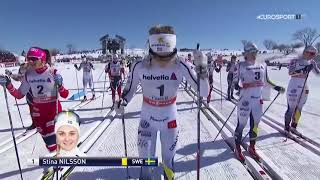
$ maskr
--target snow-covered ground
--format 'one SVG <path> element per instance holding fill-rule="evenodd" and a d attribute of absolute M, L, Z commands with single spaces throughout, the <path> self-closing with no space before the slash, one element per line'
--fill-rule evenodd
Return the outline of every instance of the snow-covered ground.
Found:
<path fill-rule="evenodd" d="M 258 152 L 268 158 L 268 162 L 283 175 L 283 179 L 320 179 L 320 156 L 299 144 L 289 139 L 287 142 L 283 142 L 284 137 L 279 132 L 262 121 L 259 127 L 259 139 L 257 143 Z M 105 93 L 103 110 L 101 106 L 102 102 L 102 92 L 97 92 L 97 99 L 80 108 L 76 112 L 81 116 L 81 135 L 83 136 L 94 126 L 102 122 L 106 125 L 106 129 L 102 131 L 102 134 L 88 151 L 88 156 L 116 157 L 124 156 L 124 149 L 121 118 L 116 116 L 114 120 L 111 116 L 104 117 L 111 107 L 111 91 Z M 242 164 L 235 158 L 232 151 L 221 136 L 212 144 L 213 139 L 219 130 L 202 114 L 201 119 L 201 179 L 252 179 L 252 177 Z M 196 129 L 197 109 L 192 99 L 183 89 L 179 89 L 178 98 L 178 123 L 180 130 L 180 135 L 175 159 L 176 179 L 196 179 L 196 137 L 197 133 Z M 308 80 L 310 91 L 308 100 L 303 110 L 301 119 L 298 128 L 304 135 L 320 143 L 320 135 L 317 131 L 320 126 L 319 116 L 320 92 L 319 78 L 312 74 Z M 27 159 L 47 155 L 43 141 L 39 134 L 35 134 L 18 145 L 19 153 L 23 170 L 24 179 L 36 179 L 42 173 L 42 167 L 27 166 Z M 136 141 L 137 141 L 137 129 L 139 124 L 140 110 L 142 98 L 141 93 L 138 93 L 127 107 L 125 116 L 128 156 L 138 156 Z M 77 167 L 69 179 L 85 180 L 90 179 L 125 179 L 126 170 L 122 167 Z M 4 161 L 0 161 L 0 179 L 20 179 L 14 148 L 5 152 L 0 153 L 0 158 Z M 0 88 L 0 97 L 4 100 L 0 102 L 0 143 L 12 137 L 2 88 Z M 70 94 L 77 93 L 76 72 L 71 64 L 61 64 L 55 65 L 64 78 L 64 82 L 67 88 L 73 89 Z M 279 122 L 283 124 L 286 107 L 286 96 L 281 94 L 266 114 L 272 116 Z M 289 80 L 286 67 L 279 70 L 268 68 L 270 79 L 286 88 Z M 220 100 L 220 94 L 213 93 L 213 97 L 210 105 L 214 107 L 227 117 L 234 106 L 232 103 L 223 99 L 221 107 Z M 9 103 L 15 134 L 23 131 L 14 97 L 9 95 Z M 101 91 L 103 87 L 103 81 L 105 77 L 103 71 L 105 64 L 95 64 L 96 69 L 94 73 L 95 88 Z M 31 122 L 28 109 L 24 99 L 18 101 L 19 106 L 25 127 L 29 126 Z M 222 92 L 226 92 L 227 85 L 225 68 L 222 68 Z M 139 169 L 129 167 L 129 173 L 133 179 L 137 179 L 139 175 Z M 79 101 L 66 101 L 61 103 L 65 109 L 77 105 Z M 220 89 L 220 74 L 214 73 L 215 87 Z M 229 121 L 230 125 L 236 126 L 236 113 L 234 113 Z M 155 179 L 159 179 L 162 171 L 159 166 L 155 171 Z M 82 72 L 77 72 L 79 86 L 82 87 Z M 157 155 L 160 156 L 159 138 L 158 140 Z M 274 56 L 274 54 L 265 54 L 264 58 Z M 4 73 L 4 68 L 0 68 L 0 74 Z M 9 68 L 16 71 L 17 67 Z M 265 108 L 270 103 L 266 101 Z M 106 87 L 110 86 L 107 81 Z M 14 83 L 16 87 L 20 84 Z M 89 140 L 94 137 L 90 135 Z M 272 93 L 273 98 L 276 93 Z"/>

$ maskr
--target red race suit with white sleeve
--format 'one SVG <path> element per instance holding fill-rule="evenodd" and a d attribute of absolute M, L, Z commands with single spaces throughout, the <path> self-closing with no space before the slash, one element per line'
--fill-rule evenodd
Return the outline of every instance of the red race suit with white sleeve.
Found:
<path fill-rule="evenodd" d="M 11 83 L 7 87 L 11 95 L 19 99 L 23 98 L 28 92 L 32 95 L 33 102 L 31 106 L 32 109 L 31 114 L 32 119 L 38 131 L 42 136 L 47 148 L 51 152 L 56 150 L 56 137 L 54 131 L 54 118 L 57 112 L 61 112 L 62 108 L 57 96 L 57 90 L 61 97 L 66 98 L 70 92 L 61 85 L 58 90 L 55 85 L 54 76 L 57 70 L 45 66 L 44 68 L 35 70 L 31 69 L 26 72 L 25 77 L 22 83 L 17 90 Z"/>

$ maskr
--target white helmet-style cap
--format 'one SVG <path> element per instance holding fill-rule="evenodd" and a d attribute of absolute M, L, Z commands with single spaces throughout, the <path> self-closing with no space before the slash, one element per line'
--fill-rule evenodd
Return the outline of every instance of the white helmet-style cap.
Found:
<path fill-rule="evenodd" d="M 57 133 L 58 129 L 62 126 L 66 125 L 71 126 L 77 129 L 79 136 L 80 134 L 80 120 L 79 116 L 75 113 L 70 111 L 62 111 L 56 116 L 55 121 L 55 133 Z"/>
<path fill-rule="evenodd" d="M 118 61 L 119 59 L 119 55 L 117 54 L 113 54 L 112 57 L 113 62 L 114 61 Z"/>
<path fill-rule="evenodd" d="M 177 54 L 176 41 L 176 35 L 172 26 L 168 26 L 159 25 L 155 26 L 154 26 L 149 29 L 149 36 L 148 40 L 149 46 L 149 52 L 151 55 L 166 59 L 166 58 L 175 56 Z"/>
<path fill-rule="evenodd" d="M 249 42 L 245 44 L 244 47 L 244 52 L 247 53 L 257 53 L 259 51 L 257 47 L 254 43 L 250 42 Z"/>
<path fill-rule="evenodd" d="M 308 46 L 306 46 L 303 52 L 307 52 L 317 54 L 318 52 L 318 50 L 312 45 Z"/>

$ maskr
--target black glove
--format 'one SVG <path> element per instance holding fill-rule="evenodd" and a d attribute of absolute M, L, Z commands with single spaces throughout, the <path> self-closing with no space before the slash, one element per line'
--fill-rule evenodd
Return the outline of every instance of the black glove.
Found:
<path fill-rule="evenodd" d="M 116 114 L 123 114 L 124 113 L 124 109 L 127 105 L 127 101 L 124 99 L 120 98 L 116 106 L 116 110 L 115 108 Z"/>
<path fill-rule="evenodd" d="M 77 70 L 78 69 L 77 64 L 74 64 L 74 66 Z"/>
<path fill-rule="evenodd" d="M 313 64 L 308 64 L 310 65 L 305 66 L 302 70 L 304 74 L 306 74 L 310 72 L 313 68 Z"/>
<path fill-rule="evenodd" d="M 285 88 L 284 88 L 280 86 L 275 86 L 274 89 L 275 90 L 279 92 L 280 93 L 284 93 L 285 92 Z"/>
<path fill-rule="evenodd" d="M 6 75 L 11 76 L 12 75 L 12 71 L 11 71 L 7 69 L 6 68 L 5 73 Z"/>
<path fill-rule="evenodd" d="M 198 76 L 202 79 L 208 78 L 208 74 L 207 71 L 208 71 L 206 67 L 197 66 L 196 65 L 195 70 Z"/>
<path fill-rule="evenodd" d="M 4 75 L 0 75 L 0 85 L 7 87 L 10 83 L 11 85 L 11 80 L 8 76 Z"/>

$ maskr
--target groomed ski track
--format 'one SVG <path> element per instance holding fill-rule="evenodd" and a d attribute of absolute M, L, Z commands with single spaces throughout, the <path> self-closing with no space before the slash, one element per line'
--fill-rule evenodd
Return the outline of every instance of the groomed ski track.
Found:
<path fill-rule="evenodd" d="M 219 131 L 201 114 L 201 120 L 202 124 L 201 131 L 201 168 L 200 175 L 201 179 L 253 179 L 248 172 L 239 161 L 235 159 L 233 153 L 224 141 L 220 138 L 213 144 L 212 142 L 213 138 L 211 134 L 215 134 Z M 180 127 L 179 141 L 177 147 L 177 153 L 175 157 L 176 179 L 196 179 L 196 119 L 196 115 L 197 109 L 191 97 L 182 89 L 179 89 L 178 98 L 177 102 L 178 106 L 178 127 Z M 124 155 L 124 149 L 121 118 L 117 116 L 110 126 L 98 140 L 93 148 L 88 152 L 88 156 L 120 157 Z M 126 109 L 125 119 L 128 155 L 129 157 L 138 157 L 137 136 L 142 95 L 140 94 L 135 96 Z M 126 173 L 125 167 L 77 167 L 74 173 L 70 176 L 70 180 L 75 179 L 126 179 Z M 130 167 L 129 172 L 132 179 L 138 179 L 140 168 Z M 161 179 L 160 175 L 162 172 L 160 166 L 154 170 L 154 179 Z M 156 153 L 160 157 L 160 146 L 158 137 Z"/>
<path fill-rule="evenodd" d="M 274 103 L 267 112 L 265 117 L 263 117 L 259 125 L 257 145 L 257 151 L 262 157 L 266 157 L 269 163 L 273 163 L 273 168 L 280 170 L 279 173 L 284 175 L 283 179 L 318 179 L 320 176 L 320 159 L 319 155 L 320 149 L 316 147 L 314 151 L 302 144 L 300 144 L 289 138 L 285 143 L 285 136 L 276 129 L 283 130 L 283 126 L 279 126 L 279 124 L 283 125 L 284 121 L 283 115 L 280 115 L 281 110 L 285 113 L 285 109 L 281 104 L 286 104 L 285 94 L 282 94 Z M 220 89 L 218 80 L 219 74 L 215 73 L 215 84 L 217 85 L 212 93 L 212 97 L 214 97 L 210 103 L 210 105 L 227 117 L 235 105 L 234 103 L 225 100 L 227 94 L 223 93 L 223 107 L 222 111 L 220 102 L 221 98 Z M 311 127 L 311 124 L 305 125 L 305 120 L 310 121 L 312 114 L 302 112 L 302 119 L 298 128 L 302 132 L 306 132 L 306 129 L 316 129 Z M 234 127 L 237 126 L 236 109 L 228 123 Z M 306 133 L 304 134 L 319 143 L 318 134 L 315 134 Z M 222 86 L 223 92 L 226 92 L 227 88 L 225 81 L 223 81 Z M 242 135 L 245 136 L 249 129 L 249 123 L 248 122 L 246 128 Z M 272 121 L 268 119 L 268 115 L 274 118 L 273 121 L 277 121 L 278 123 L 272 123 Z M 264 103 L 264 109 L 268 106 L 271 101 L 268 101 Z M 275 97 L 274 92 L 271 96 L 271 100 Z M 224 74 L 225 70 L 223 67 L 222 74 Z M 285 84 L 281 83 L 282 86 L 286 87 Z M 248 142 L 248 136 L 246 140 Z"/>
<path fill-rule="evenodd" d="M 290 139 L 283 143 L 284 137 L 279 131 L 265 123 L 268 118 L 264 118 L 259 125 L 259 129 L 257 147 L 258 151 L 266 161 L 267 164 L 277 171 L 281 178 L 286 179 L 318 179 L 320 176 L 320 159 L 318 155 L 307 148 Z M 87 132 L 93 129 L 94 126 L 99 126 L 88 137 L 80 147 L 89 147 L 89 141 L 94 142 L 87 153 L 90 156 L 119 157 L 124 156 L 124 150 L 121 117 L 117 116 L 113 121 L 113 114 L 103 117 L 108 113 L 111 106 L 111 91 L 105 93 L 104 102 L 105 108 L 101 109 L 102 93 L 96 93 L 97 99 L 80 108 L 76 111 L 81 117 L 81 139 L 83 139 Z M 230 146 L 225 142 L 233 142 L 232 135 L 226 126 L 223 131 L 230 137 L 219 137 L 213 145 L 212 140 L 219 131 L 206 116 L 201 113 L 201 168 L 200 175 L 201 179 L 251 179 L 253 178 L 246 169 L 234 156 Z M 196 179 L 196 130 L 197 112 L 196 105 L 190 95 L 181 88 L 178 94 L 178 115 L 177 119 L 180 130 L 179 141 L 177 147 L 177 153 L 175 159 L 176 179 Z M 24 179 L 36 179 L 42 172 L 42 167 L 37 167 L 27 166 L 27 159 L 34 158 L 47 154 L 43 141 L 38 133 L 18 145 L 19 152 L 22 164 Z M 141 93 L 138 93 L 127 107 L 125 116 L 128 156 L 138 156 L 137 137 L 137 130 L 139 123 L 142 98 Z M 77 167 L 69 179 L 125 179 L 126 175 L 126 171 L 124 167 Z M 19 179 L 18 171 L 15 154 L 13 148 L 0 155 L 1 158 L 5 160 L 0 163 L 0 179 Z M 306 113 L 303 111 L 303 120 L 301 123 L 301 132 L 306 136 L 319 143 L 319 134 L 311 133 L 316 132 L 316 128 L 306 122 L 316 119 L 318 114 L 306 105 Z M 223 107 L 221 110 L 220 99 L 220 93 L 217 89 L 219 93 L 213 92 L 213 98 L 210 104 L 214 108 L 226 118 L 234 106 L 234 104 L 223 99 Z M 273 104 L 267 114 L 273 117 L 279 117 L 276 119 L 279 123 L 283 123 L 283 115 L 280 114 L 285 111 L 285 105 L 284 95 L 280 95 L 279 99 Z M 15 106 L 11 106 L 15 127 L 21 127 L 18 113 Z M 139 168 L 130 167 L 129 172 L 133 180 L 139 178 Z M 0 134 L 0 143 L 8 138 L 12 138 L 9 131 L 4 129 Z M 234 128 L 236 125 L 236 110 L 227 125 Z M 65 82 L 70 83 L 72 88 L 76 88 L 75 78 L 66 77 Z M 64 110 L 80 102 L 66 102 L 62 103 Z M 27 105 L 19 107 L 23 113 L 23 117 L 29 117 L 28 112 Z M 160 179 L 161 168 L 154 169 L 154 179 Z M 223 68 L 223 85 L 222 89 L 226 93 L 226 75 Z M 99 64 L 100 68 L 95 71 L 94 77 L 98 78 L 104 66 Z M 219 90 L 219 74 L 215 73 L 215 87 Z M 62 72 L 75 71 L 69 63 L 66 68 L 62 68 Z M 98 139 L 91 139 L 99 131 L 103 132 Z M 157 156 L 160 157 L 160 146 L 158 138 L 157 145 Z M 106 129 L 99 128 L 103 118 Z M 103 88 L 103 83 L 96 83 L 100 90 Z M 214 115 L 209 113 L 213 121 L 218 121 Z M 82 78 L 82 73 L 78 73 L 79 83 Z M 268 106 L 269 102 L 264 103 L 264 109 Z M 15 101 L 11 96 L 9 99 L 13 102 Z M 63 65 L 59 63 L 58 69 Z M 105 89 L 109 87 L 108 81 Z M 16 128 L 21 132 L 22 128 Z M 70 92 L 74 94 L 77 90 Z M 243 135 L 249 130 L 247 128 Z M 99 80 L 103 80 L 103 75 Z M 313 126 L 317 125 L 316 121 Z M 80 89 L 82 86 L 80 82 Z"/>

